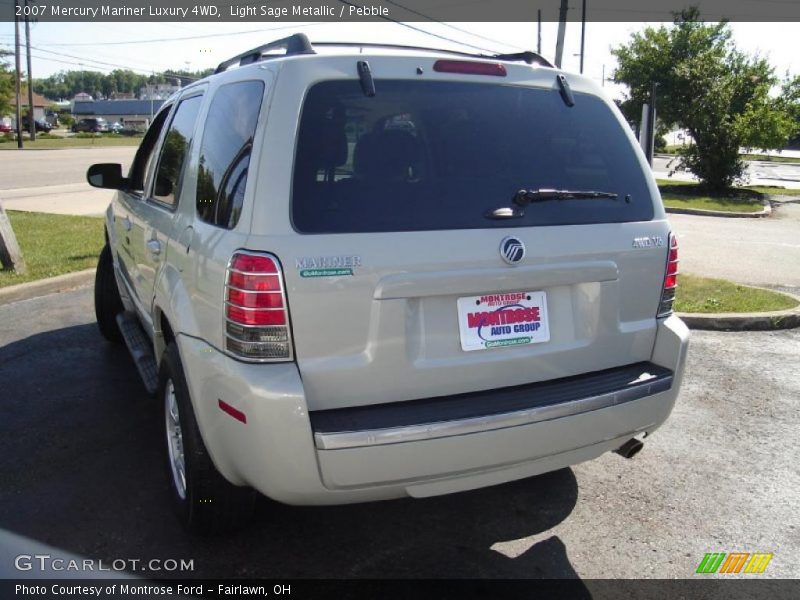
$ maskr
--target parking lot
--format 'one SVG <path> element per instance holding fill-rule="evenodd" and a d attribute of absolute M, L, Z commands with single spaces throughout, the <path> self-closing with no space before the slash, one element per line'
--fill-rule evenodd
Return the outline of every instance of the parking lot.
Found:
<path fill-rule="evenodd" d="M 800 577 L 800 532 L 796 515 L 800 513 L 800 452 L 796 443 L 800 401 L 800 331 L 741 333 L 694 332 L 682 394 L 674 414 L 632 461 L 610 454 L 592 462 L 531 479 L 454 496 L 337 507 L 295 508 L 262 501 L 254 525 L 234 536 L 209 540 L 186 537 L 170 512 L 159 437 L 159 407 L 147 397 L 125 349 L 103 342 L 94 323 L 91 287 L 0 307 L 0 386 L 4 412 L 0 427 L 0 528 L 71 553 L 94 558 L 193 558 L 194 571 L 183 575 L 210 577 L 487 577 L 672 578 L 691 577 L 706 552 L 773 552 L 765 577 Z"/>

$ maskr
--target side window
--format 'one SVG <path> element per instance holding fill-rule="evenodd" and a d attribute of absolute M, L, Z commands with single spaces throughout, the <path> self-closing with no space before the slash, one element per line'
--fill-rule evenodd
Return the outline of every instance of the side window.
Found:
<path fill-rule="evenodd" d="M 131 190 L 141 192 L 144 188 L 145 178 L 154 157 L 155 146 L 170 110 L 170 107 L 164 107 L 156 116 L 147 131 L 140 146 L 137 151 L 128 176 Z"/>
<path fill-rule="evenodd" d="M 191 142 L 196 120 L 203 97 L 198 95 L 185 99 L 178 105 L 163 142 L 153 189 L 153 198 L 163 204 L 173 207 L 177 204 L 177 198 L 180 188 L 185 159 Z"/>
<path fill-rule="evenodd" d="M 264 90 L 263 81 L 246 81 L 224 85 L 218 89 L 210 105 L 200 151 L 196 199 L 197 213 L 202 220 L 221 227 L 232 228 L 236 225 L 241 211 L 254 135 Z"/>

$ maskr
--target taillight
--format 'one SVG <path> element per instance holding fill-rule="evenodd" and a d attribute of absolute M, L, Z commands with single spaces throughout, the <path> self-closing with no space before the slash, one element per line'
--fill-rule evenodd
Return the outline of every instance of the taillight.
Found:
<path fill-rule="evenodd" d="M 677 240 L 674 234 L 670 232 L 669 237 L 669 248 L 666 267 L 661 298 L 657 317 L 666 317 L 673 313 L 673 305 L 677 286 L 678 264 L 678 247 Z"/>
<path fill-rule="evenodd" d="M 225 296 L 225 346 L 227 351 L 241 358 L 261 362 L 291 360 L 293 354 L 289 315 L 280 263 L 274 256 L 264 253 L 241 251 L 234 254 L 229 263 L 226 275 Z"/>
<path fill-rule="evenodd" d="M 505 66 L 499 63 L 488 63 L 471 61 L 453 60 L 437 60 L 434 64 L 433 69 L 437 72 L 464 74 L 484 75 L 505 77 L 507 74 Z"/>

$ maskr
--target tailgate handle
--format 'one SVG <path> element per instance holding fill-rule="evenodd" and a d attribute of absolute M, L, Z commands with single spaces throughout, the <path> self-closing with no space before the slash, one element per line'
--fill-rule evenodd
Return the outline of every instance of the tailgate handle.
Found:
<path fill-rule="evenodd" d="M 538 289 L 561 285 L 614 281 L 618 279 L 619 274 L 617 264 L 612 261 L 594 261 L 510 268 L 477 269 L 414 273 L 401 273 L 386 276 L 379 281 L 374 293 L 374 299 L 395 299 L 457 294 L 464 295 L 472 295 L 488 292 L 508 292 L 526 289 Z"/>

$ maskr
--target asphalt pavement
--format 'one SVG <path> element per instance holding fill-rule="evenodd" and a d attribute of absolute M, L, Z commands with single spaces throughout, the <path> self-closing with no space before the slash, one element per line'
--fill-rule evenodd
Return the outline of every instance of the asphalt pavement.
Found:
<path fill-rule="evenodd" d="M 60 214 L 101 215 L 110 202 L 114 192 L 90 187 L 86 181 L 86 170 L 93 163 L 122 163 L 124 173 L 131 166 L 137 147 L 72 148 L 52 150 L 2 151 L 0 158 L 5 166 L 0 183 L 0 200 L 6 210 L 20 210 Z"/>
<path fill-rule="evenodd" d="M 773 214 L 769 218 L 749 219 L 725 218 L 672 214 L 667 216 L 678 237 L 680 265 L 681 271 L 698 275 L 722 278 L 746 284 L 800 289 L 800 204 L 773 204 Z"/>
<path fill-rule="evenodd" d="M 796 443 L 800 392 L 800 330 L 746 333 L 694 332 L 684 386 L 674 414 L 632 461 L 610 454 L 572 468 L 501 486 L 445 497 L 334 507 L 289 507 L 262 500 L 254 524 L 240 534 L 208 540 L 185 536 L 170 511 L 162 462 L 158 405 L 146 395 L 126 350 L 103 341 L 95 325 L 90 287 L 0 307 L 0 393 L 4 412 L 0 427 L 0 528 L 28 539 L 17 543 L 20 554 L 42 542 L 66 552 L 98 559 L 193 559 L 194 571 L 179 575 L 211 577 L 471 577 L 688 578 L 707 552 L 774 552 L 764 577 L 800 577 L 800 469 L 800 449 Z"/>
<path fill-rule="evenodd" d="M 747 161 L 745 171 L 747 178 L 746 184 L 754 185 L 775 186 L 793 188 L 800 187 L 800 163 L 795 163 L 760 160 L 758 161 Z M 658 155 L 653 158 L 653 170 L 656 177 L 662 179 L 670 178 L 685 181 L 693 181 L 697 179 L 690 173 L 681 171 L 671 174 L 677 162 L 676 156 Z"/>

